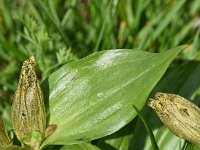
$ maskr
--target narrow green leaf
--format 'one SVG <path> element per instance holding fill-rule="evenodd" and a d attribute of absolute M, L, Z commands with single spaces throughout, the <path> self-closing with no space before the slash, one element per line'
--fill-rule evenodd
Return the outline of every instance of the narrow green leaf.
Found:
<path fill-rule="evenodd" d="M 134 108 L 138 114 L 138 115 L 140 119 L 144 125 L 148 133 L 151 140 L 152 146 L 154 150 L 159 150 L 158 146 L 155 139 L 152 131 L 147 123 L 143 117 L 140 113 L 138 109 L 133 105 Z"/>
<path fill-rule="evenodd" d="M 138 50 L 112 50 L 95 53 L 83 59 L 66 64 L 58 70 L 49 76 L 48 82 L 49 90 L 45 88 L 44 92 L 49 92 L 49 124 L 56 124 L 57 128 L 53 134 L 46 139 L 42 145 L 43 146 L 50 144 L 74 144 L 92 140 L 108 135 L 120 129 L 133 119 L 138 113 L 132 109 L 132 103 L 140 110 L 142 109 L 150 92 L 162 76 L 173 59 L 186 46 L 180 46 L 163 53 L 156 54 Z"/>
<path fill-rule="evenodd" d="M 102 14 L 102 16 L 106 17 L 103 19 L 103 21 L 100 32 L 99 33 L 96 44 L 94 48 L 93 52 L 97 52 L 98 49 L 101 41 L 104 36 L 103 35 L 103 34 L 105 30 L 107 21 L 109 18 L 108 16 L 110 15 L 106 15 Z M 108 4 L 108 6 L 104 13 L 107 14 L 108 14 L 112 4 L 112 2 L 111 0 Z"/>
<path fill-rule="evenodd" d="M 47 17 L 48 17 L 55 27 L 58 32 L 62 38 L 66 45 L 67 47 L 69 44 L 68 40 L 65 34 L 64 33 L 63 28 L 59 20 L 54 18 L 54 17 L 49 11 L 49 10 L 42 1 L 38 0 L 37 0 L 32 2 L 37 6 L 38 7 L 40 7 L 37 9 L 41 9 L 43 13 L 45 13 Z"/>
<path fill-rule="evenodd" d="M 6 49 L 6 50 L 11 52 L 21 61 L 23 61 L 26 57 L 26 55 L 16 47 L 13 45 L 7 42 L 0 39 L 0 45 Z M 9 57 L 8 55 L 7 57 Z"/>
<path fill-rule="evenodd" d="M 153 34 L 153 38 L 154 40 L 160 36 L 162 32 L 167 26 L 170 22 L 171 20 L 172 22 L 173 17 L 176 16 L 176 15 L 180 10 L 186 1 L 187 0 L 179 0 L 181 1 L 177 1 L 176 5 L 171 9 L 170 10 L 167 14 L 160 22 L 160 24 L 158 24 L 158 27 Z"/>

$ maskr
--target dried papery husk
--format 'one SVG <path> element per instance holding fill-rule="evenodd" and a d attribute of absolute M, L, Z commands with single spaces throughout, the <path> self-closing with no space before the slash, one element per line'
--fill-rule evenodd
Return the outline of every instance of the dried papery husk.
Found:
<path fill-rule="evenodd" d="M 160 93 L 156 93 L 154 99 L 150 99 L 148 105 L 155 110 L 160 119 L 169 130 L 177 136 L 181 138 L 185 139 L 199 146 L 200 148 L 200 108 L 185 98 L 175 94 Z"/>
<path fill-rule="evenodd" d="M 14 132 L 21 143 L 25 145 L 29 145 L 32 147 L 37 147 L 35 148 L 36 150 L 39 146 L 41 142 L 44 137 L 46 128 L 46 118 L 44 102 L 43 95 L 36 75 L 35 68 L 36 62 L 35 64 L 35 59 L 32 55 L 28 60 L 24 62 L 21 71 L 18 86 L 14 96 L 14 99 L 12 105 L 12 124 Z"/>

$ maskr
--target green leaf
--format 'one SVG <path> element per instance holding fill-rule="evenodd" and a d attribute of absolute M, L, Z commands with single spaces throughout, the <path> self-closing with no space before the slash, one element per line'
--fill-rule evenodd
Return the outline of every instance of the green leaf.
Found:
<path fill-rule="evenodd" d="M 146 119 L 143 117 L 139 111 L 137 111 L 137 108 L 133 105 L 134 108 L 137 112 L 138 116 L 138 118 L 136 118 L 133 120 L 127 125 L 118 131 L 113 134 L 110 135 L 106 137 L 102 138 L 98 140 L 98 145 L 101 149 L 106 150 L 126 150 L 130 149 L 129 145 L 131 140 L 133 136 L 133 131 L 134 133 L 135 127 L 138 119 L 139 117 L 139 121 L 141 124 L 141 120 L 143 125 L 140 124 L 140 127 L 142 128 L 146 128 L 147 132 L 145 131 L 146 134 L 148 131 L 148 136 L 150 137 L 151 141 L 152 150 L 157 150 L 159 149 L 155 140 L 155 138 L 152 132 L 152 131 L 147 123 Z M 135 136 L 140 136 L 140 133 L 139 133 Z M 139 130 L 141 131 L 143 130 Z"/>
<path fill-rule="evenodd" d="M 100 150 L 100 148 L 97 148 L 99 147 L 93 145 L 89 143 L 83 143 L 79 144 L 71 145 L 64 146 L 59 150 Z"/>
<path fill-rule="evenodd" d="M 129 148 L 129 142 L 130 142 L 132 138 L 132 134 L 134 130 L 134 128 L 137 118 L 136 118 L 133 120 L 128 124 L 121 129 L 116 132 L 112 134 L 107 136 L 100 139 L 98 139 L 98 143 L 97 146 L 101 148 L 103 150 L 128 150 Z"/>
<path fill-rule="evenodd" d="M 58 70 L 49 76 L 48 80 L 49 92 L 47 88 L 43 91 L 49 93 L 49 124 L 56 124 L 57 128 L 53 134 L 46 139 L 42 145 L 43 146 L 51 144 L 62 144 L 60 145 L 74 144 L 92 140 L 108 135 L 120 129 L 132 120 L 137 114 L 137 112 L 133 110 L 132 103 L 140 110 L 142 109 L 150 92 L 165 72 L 171 62 L 174 58 L 185 46 L 180 46 L 163 53 L 156 54 L 138 50 L 112 50 L 95 53 L 83 59 L 66 64 Z"/>
<path fill-rule="evenodd" d="M 154 136 L 152 131 L 146 121 L 135 106 L 133 105 L 134 108 L 137 112 L 140 119 L 144 125 L 147 131 L 150 138 L 152 144 L 153 150 L 159 150 L 159 149 Z"/>

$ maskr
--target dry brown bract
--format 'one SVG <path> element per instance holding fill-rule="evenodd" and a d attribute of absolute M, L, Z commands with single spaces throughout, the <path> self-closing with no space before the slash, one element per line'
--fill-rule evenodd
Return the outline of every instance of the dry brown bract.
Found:
<path fill-rule="evenodd" d="M 11 141 L 7 134 L 3 125 L 3 122 L 0 117 L 0 149 L 4 149 L 10 145 L 11 145 Z"/>
<path fill-rule="evenodd" d="M 185 139 L 199 146 L 200 146 L 200 108 L 194 104 L 182 97 L 178 95 L 172 94 L 160 93 L 156 93 L 154 99 L 150 99 L 150 102 L 147 104 L 152 108 L 153 108 L 159 117 L 160 119 L 165 125 L 168 128 L 177 136 L 181 138 Z"/>
<path fill-rule="evenodd" d="M 19 82 L 17 88 L 12 106 L 12 124 L 14 132 L 19 140 L 23 143 L 35 147 L 39 147 L 39 145 L 44 136 L 46 128 L 46 120 L 44 103 L 43 96 L 36 74 L 35 69 L 35 59 L 32 55 L 28 60 L 24 62 L 21 70 Z"/>

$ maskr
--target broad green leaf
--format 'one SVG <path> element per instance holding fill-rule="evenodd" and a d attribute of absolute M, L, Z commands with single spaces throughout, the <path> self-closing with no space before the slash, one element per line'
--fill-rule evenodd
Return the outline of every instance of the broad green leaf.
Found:
<path fill-rule="evenodd" d="M 129 145 L 131 140 L 133 136 L 133 131 L 134 133 L 136 123 L 138 118 L 136 118 L 127 125 L 120 130 L 111 135 L 107 136 L 107 137 L 99 139 L 98 142 L 98 146 L 104 150 L 127 150 L 129 149 Z M 157 142 L 156 144 L 155 138 L 152 132 L 152 131 L 146 121 L 140 113 L 141 112 L 137 112 L 140 119 L 139 118 L 140 123 L 142 120 L 143 125 L 139 126 L 147 129 L 146 134 L 148 131 L 148 136 L 149 136 L 151 140 L 152 150 L 154 150 L 158 149 Z M 138 134 L 139 136 L 141 135 L 139 134 Z M 134 109 L 136 109 L 135 107 Z"/>
<path fill-rule="evenodd" d="M 134 130 L 134 128 L 136 121 L 134 121 L 138 118 L 136 118 L 133 120 L 128 124 L 118 131 L 108 136 L 102 138 L 98 140 L 98 142 L 97 146 L 101 148 L 103 150 L 128 150 L 129 145 L 129 141 L 130 142 L 132 138 L 132 134 Z"/>
<path fill-rule="evenodd" d="M 156 54 L 138 50 L 112 50 L 99 52 L 80 60 L 69 63 L 63 66 L 58 70 L 49 76 L 48 81 L 48 85 L 49 89 L 43 89 L 48 93 L 49 91 L 49 124 L 56 124 L 57 128 L 53 134 L 46 139 L 42 145 L 43 146 L 51 144 L 59 144 L 63 145 L 74 144 L 88 141 L 108 135 L 120 129 L 133 119 L 137 114 L 132 105 L 133 104 L 140 110 L 142 109 L 150 92 L 165 72 L 171 62 L 180 50 L 184 49 L 185 46 L 180 46 L 163 53 Z"/>
<path fill-rule="evenodd" d="M 81 144 L 67 145 L 62 147 L 60 150 L 102 150 L 96 146 L 89 143 L 81 143 Z"/>
<path fill-rule="evenodd" d="M 150 97 L 153 97 L 155 93 L 159 91 L 162 92 L 175 93 L 185 97 L 185 98 L 189 99 L 198 100 L 199 102 L 200 84 L 200 80 L 199 76 L 200 72 L 200 63 L 198 62 L 189 62 L 179 67 L 178 67 L 165 76 L 159 83 L 154 90 L 154 91 Z M 160 149 L 169 149 L 178 150 L 182 149 L 183 146 L 185 141 L 184 140 L 179 138 L 170 132 L 161 122 L 153 111 L 152 109 L 145 107 L 144 111 L 143 112 L 143 116 L 145 116 L 150 126 L 153 130 L 156 140 Z M 131 143 L 130 149 L 135 149 L 140 150 L 144 149 L 147 150 L 152 149 L 152 146 L 147 134 L 146 134 L 141 125 L 141 123 L 138 123 L 134 133 L 132 134 L 138 136 L 133 137 L 133 139 Z M 194 146 L 194 150 L 195 148 L 197 146 Z"/>

